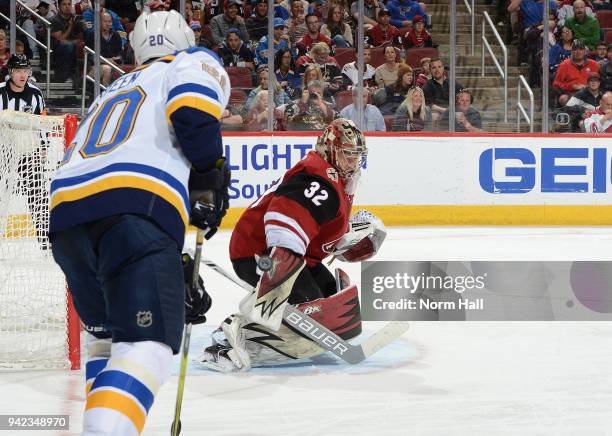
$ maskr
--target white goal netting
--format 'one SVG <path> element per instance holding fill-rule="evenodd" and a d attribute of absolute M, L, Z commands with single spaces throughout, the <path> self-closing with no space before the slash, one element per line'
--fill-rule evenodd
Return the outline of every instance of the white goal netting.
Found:
<path fill-rule="evenodd" d="M 68 346 L 68 319 L 66 282 L 61 271 L 53 260 L 47 234 L 49 218 L 48 197 L 51 177 L 63 156 L 65 144 L 65 117 L 39 116 L 9 111 L 0 111 L 0 369 L 31 368 L 70 368 Z"/>

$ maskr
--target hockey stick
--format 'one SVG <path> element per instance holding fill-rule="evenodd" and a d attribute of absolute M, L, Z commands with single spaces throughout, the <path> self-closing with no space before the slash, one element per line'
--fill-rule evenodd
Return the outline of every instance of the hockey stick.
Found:
<path fill-rule="evenodd" d="M 181 362 L 176 401 L 175 406 L 175 411 L 171 434 L 173 436 L 178 436 L 181 431 L 181 423 L 180 418 L 187 366 L 192 323 L 187 323 L 185 327 L 182 345 L 182 351 Z M 201 259 L 204 236 L 203 230 L 199 229 L 198 228 L 196 236 L 196 245 L 194 257 L 194 262 L 193 273 L 191 279 L 191 283 L 192 289 L 196 289 L 198 285 L 199 274 L 199 270 Z"/>
<path fill-rule="evenodd" d="M 408 330 L 409 326 L 408 322 L 391 321 L 360 344 L 354 345 L 344 340 L 321 324 L 291 305 L 287 304 L 284 310 L 283 319 L 291 326 L 326 350 L 331 352 L 348 363 L 353 364 L 359 363 L 375 353 L 399 337 Z M 253 292 L 255 288 L 228 272 L 211 260 L 203 258 L 202 262 L 207 266 L 249 292 Z"/>

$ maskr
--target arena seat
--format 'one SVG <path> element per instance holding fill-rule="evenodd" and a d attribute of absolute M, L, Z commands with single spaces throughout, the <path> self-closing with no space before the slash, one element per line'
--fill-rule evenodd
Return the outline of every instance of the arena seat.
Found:
<path fill-rule="evenodd" d="M 226 70 L 230 79 L 230 83 L 232 87 L 243 88 L 253 88 L 251 70 L 245 67 L 226 67 Z"/>
<path fill-rule="evenodd" d="M 600 28 L 605 29 L 612 29 L 612 10 L 601 10 L 596 12 L 596 15 L 599 22 Z"/>
<path fill-rule="evenodd" d="M 406 59 L 406 63 L 412 67 L 420 67 L 420 62 L 422 58 L 427 57 L 431 58 L 435 58 L 439 57 L 438 51 L 436 48 L 426 47 L 424 48 L 412 48 L 407 50 Z"/>

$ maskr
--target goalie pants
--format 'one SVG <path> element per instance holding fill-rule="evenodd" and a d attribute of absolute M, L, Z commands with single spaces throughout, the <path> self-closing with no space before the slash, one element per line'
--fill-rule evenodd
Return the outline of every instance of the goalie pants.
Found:
<path fill-rule="evenodd" d="M 129 342 L 152 341 L 164 343 L 170 347 L 175 355 L 179 351 L 184 322 L 184 303 L 185 291 L 180 249 L 172 238 L 147 217 L 129 214 L 115 216 L 89 223 L 81 224 L 51 235 L 53 257 L 65 273 L 74 301 L 75 307 L 87 330 L 98 338 L 112 337 L 113 342 Z"/>
<path fill-rule="evenodd" d="M 321 262 L 312 267 L 307 266 L 300 272 L 292 289 L 291 294 L 288 300 L 289 304 L 299 304 L 321 298 L 329 297 L 337 292 L 336 283 L 333 275 Z M 249 257 L 232 260 L 233 269 L 240 278 L 256 288 L 260 278 L 257 272 L 257 264 L 254 257 Z"/>

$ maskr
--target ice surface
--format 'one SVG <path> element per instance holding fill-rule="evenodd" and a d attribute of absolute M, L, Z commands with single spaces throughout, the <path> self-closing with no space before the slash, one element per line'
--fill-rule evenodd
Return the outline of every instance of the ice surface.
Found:
<path fill-rule="evenodd" d="M 492 435 L 612 435 L 612 323 L 528 322 L 514 323 L 414 323 L 403 337 L 360 365 L 349 365 L 330 355 L 292 365 L 253 370 L 249 373 L 225 375 L 206 371 L 193 361 L 209 341 L 209 334 L 224 317 L 235 310 L 243 290 L 203 266 L 206 285 L 214 299 L 207 325 L 193 328 L 190 370 L 187 378 L 182 417 L 184 435 L 239 436 Z M 612 230 L 603 228 L 560 229 L 556 228 L 392 228 L 376 260 L 612 260 Z M 0 372 L 0 411 L 4 414 L 70 414 L 71 430 L 60 435 L 79 435 L 84 404 L 83 375 L 80 371 Z M 177 384 L 174 376 L 162 389 L 149 415 L 144 435 L 169 435 Z M 230 269 L 227 253 L 228 233 L 222 233 L 205 243 L 205 255 Z M 342 264 L 351 276 L 359 282 L 359 265 Z M 365 323 L 365 336 L 381 326 L 377 323 Z M 178 357 L 173 374 L 178 374 Z"/>

